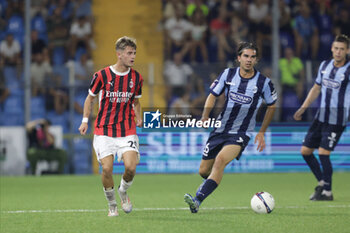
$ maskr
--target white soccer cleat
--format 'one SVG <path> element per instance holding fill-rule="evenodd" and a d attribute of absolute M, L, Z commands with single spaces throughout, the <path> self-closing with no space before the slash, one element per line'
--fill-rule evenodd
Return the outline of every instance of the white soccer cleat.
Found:
<path fill-rule="evenodd" d="M 126 213 L 130 213 L 132 210 L 132 204 L 126 192 L 124 192 L 120 191 L 119 186 L 118 189 L 118 193 L 121 201 L 121 205 L 124 212 Z"/>
<path fill-rule="evenodd" d="M 118 212 L 117 206 L 113 207 L 115 206 L 110 206 L 109 208 L 108 217 L 115 217 L 119 215 Z"/>

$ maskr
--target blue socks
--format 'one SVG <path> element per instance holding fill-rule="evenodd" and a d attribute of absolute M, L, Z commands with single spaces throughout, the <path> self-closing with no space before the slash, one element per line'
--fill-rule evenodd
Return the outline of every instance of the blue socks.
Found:
<path fill-rule="evenodd" d="M 201 185 L 197 191 L 196 195 L 196 199 L 200 201 L 201 202 L 208 196 L 216 189 L 218 185 L 215 181 L 211 179 L 206 179 L 202 185 Z"/>
<path fill-rule="evenodd" d="M 313 154 L 309 155 L 311 156 L 307 156 L 303 155 L 303 157 L 318 181 L 324 180 L 323 181 L 325 182 L 323 188 L 327 191 L 331 191 L 332 179 L 332 175 L 333 171 L 332 166 L 329 155 L 323 155 L 319 154 L 320 161 L 322 165 L 323 171 L 322 173 L 320 165 L 319 163 Z"/>
<path fill-rule="evenodd" d="M 198 196 L 200 191 L 201 191 L 202 188 L 207 179 L 203 179 L 203 181 L 198 188 L 196 192 L 196 196 Z"/>
<path fill-rule="evenodd" d="M 325 183 L 324 184 L 323 188 L 327 191 L 331 191 L 332 179 L 332 175 L 333 171 L 332 166 L 329 155 L 321 155 L 320 153 L 319 157 L 323 168 L 323 179 Z"/>
<path fill-rule="evenodd" d="M 313 154 L 306 156 L 307 155 L 303 155 L 303 157 L 306 162 L 315 176 L 318 181 L 322 180 L 323 178 L 323 177 L 319 162 L 317 160 L 314 155 L 315 154 Z"/>

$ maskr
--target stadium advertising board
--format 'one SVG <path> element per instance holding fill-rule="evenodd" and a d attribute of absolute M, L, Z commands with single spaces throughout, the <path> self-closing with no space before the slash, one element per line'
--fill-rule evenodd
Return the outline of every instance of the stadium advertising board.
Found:
<path fill-rule="evenodd" d="M 144 173 L 196 173 L 198 170 L 202 153 L 204 147 L 210 131 L 205 129 L 192 131 L 175 128 L 171 130 L 148 131 L 143 129 L 138 129 L 138 133 L 140 141 L 140 148 L 141 158 L 140 163 L 137 168 L 137 172 Z M 299 153 L 302 141 L 308 129 L 308 124 L 271 124 L 268 131 L 265 135 L 266 147 L 262 153 L 258 152 L 254 143 L 255 133 L 253 136 L 239 161 L 235 160 L 226 167 L 225 172 L 305 172 L 310 171 Z M 332 155 L 333 167 L 335 171 L 350 171 L 350 134 L 348 126 Z M 123 171 L 122 164 L 115 163 L 115 172 L 120 173 Z"/>

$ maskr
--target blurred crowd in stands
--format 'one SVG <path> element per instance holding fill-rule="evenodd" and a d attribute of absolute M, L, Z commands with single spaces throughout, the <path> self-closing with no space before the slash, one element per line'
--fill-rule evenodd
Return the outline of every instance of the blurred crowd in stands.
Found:
<path fill-rule="evenodd" d="M 236 55 L 236 47 L 240 41 L 250 41 L 256 43 L 260 53 L 259 70 L 267 76 L 271 76 L 272 16 L 272 0 L 163 0 L 163 26 L 165 38 L 165 55 L 166 61 L 164 71 L 165 80 L 168 86 L 167 96 L 168 106 L 189 106 L 195 108 L 203 105 L 207 94 L 208 85 L 219 74 L 207 69 L 208 63 L 213 67 L 213 63 L 222 68 L 235 63 Z M 281 57 L 279 64 L 279 79 L 282 104 L 282 110 L 281 121 L 292 121 L 292 113 L 298 107 L 305 96 L 306 89 L 305 80 L 305 61 L 309 60 L 315 63 L 331 58 L 330 48 L 335 35 L 342 34 L 350 36 L 350 0 L 279 0 L 279 33 Z M 183 107 L 176 110 L 179 114 L 188 107 Z"/>
<path fill-rule="evenodd" d="M 86 89 L 94 69 L 91 57 L 91 52 L 95 47 L 92 28 L 93 18 L 91 6 L 91 0 L 36 0 L 31 2 L 30 14 L 31 18 L 31 62 L 30 66 L 31 76 L 31 119 L 50 118 L 54 124 L 62 123 L 65 133 L 69 127 L 66 121 L 69 107 L 69 79 L 67 63 L 74 67 L 75 73 L 75 85 L 74 108 L 77 114 L 82 114 L 83 100 L 86 96 Z M 25 0 L 0 0 L 0 84 L 0 125 L 23 125 L 24 92 L 25 86 L 23 71 L 24 64 L 25 26 Z M 80 92 L 83 88 L 85 93 Z"/>
<path fill-rule="evenodd" d="M 71 128 L 75 134 L 81 122 L 82 107 L 87 94 L 87 89 L 94 71 L 94 65 L 90 54 L 95 47 L 93 39 L 93 29 L 92 25 L 94 20 L 92 13 L 91 0 L 32 0 L 30 9 L 31 23 L 31 30 L 30 34 L 31 42 L 30 84 L 31 100 L 31 120 L 38 120 L 50 122 L 54 125 L 60 125 L 64 133 L 69 133 Z M 0 0 L 0 126 L 25 125 L 24 118 L 25 89 L 24 68 L 25 22 L 25 0 Z M 82 174 L 91 172 L 91 157 L 91 143 L 88 139 L 75 138 L 70 141 L 63 140 L 63 150 L 71 152 L 68 161 L 69 166 L 63 168 L 65 161 L 64 151 L 57 149 L 53 145 L 49 148 L 44 148 L 44 153 L 40 152 L 40 146 L 33 150 L 29 134 L 29 148 L 27 152 L 27 159 L 31 162 L 27 164 L 27 169 L 32 173 L 39 172 L 35 170 L 37 160 L 59 160 L 58 173 L 66 172 Z M 74 93 L 73 99 L 74 111 L 73 121 L 69 111 L 69 93 Z M 74 86 L 70 84 L 68 67 L 74 67 L 75 81 Z"/>
<path fill-rule="evenodd" d="M 174 53 L 180 53 L 183 58 L 192 63 L 201 62 L 224 62 L 232 60 L 235 54 L 235 48 L 240 41 L 254 41 L 261 52 L 261 59 L 269 61 L 271 59 L 272 1 L 266 0 L 164 0 L 163 19 L 166 39 L 165 54 L 167 59 L 171 59 Z M 340 34 L 350 35 L 350 23 L 349 19 L 350 9 L 350 0 L 279 0 L 280 15 L 279 19 L 281 48 L 291 47 L 295 51 L 295 55 L 303 60 L 307 59 L 322 60 L 329 58 L 330 54 L 329 47 L 335 35 Z"/>
<path fill-rule="evenodd" d="M 272 0 L 163 0 L 163 14 L 162 25 L 165 40 L 164 61 L 164 77 L 167 90 L 165 98 L 171 111 L 187 114 L 190 110 L 194 116 L 199 116 L 211 83 L 225 67 L 235 65 L 237 43 L 241 41 L 251 41 L 256 43 L 260 51 L 260 58 L 258 69 L 271 78 L 272 14 Z M 91 54 L 95 46 L 93 38 L 93 18 L 91 6 L 93 0 L 31 0 L 31 42 L 32 46 L 31 63 L 31 118 L 50 118 L 53 124 L 62 124 L 66 133 L 69 127 L 67 120 L 69 100 L 69 73 L 66 63 L 72 64 L 75 71 L 75 84 L 74 107 L 76 115 L 76 124 L 80 122 L 83 104 L 94 67 Z M 330 47 L 333 38 L 340 33 L 350 36 L 350 0 L 279 0 L 279 29 L 280 45 L 279 78 L 282 106 L 285 110 L 280 119 L 286 121 L 291 120 L 292 107 L 297 107 L 305 96 L 307 86 L 305 82 L 305 61 L 310 60 L 316 63 L 331 57 Z M 25 27 L 24 22 L 24 0 L 0 0 L 0 125 L 23 125 L 24 92 L 23 65 Z"/>

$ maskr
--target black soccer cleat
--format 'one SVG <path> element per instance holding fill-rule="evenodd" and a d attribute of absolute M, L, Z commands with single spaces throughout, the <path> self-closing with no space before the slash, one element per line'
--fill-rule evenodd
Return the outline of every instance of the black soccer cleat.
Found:
<path fill-rule="evenodd" d="M 323 186 L 318 185 L 318 186 L 315 187 L 315 192 L 310 196 L 310 200 L 316 200 L 318 197 L 319 199 L 323 190 Z"/>
<path fill-rule="evenodd" d="M 315 198 L 314 200 L 317 201 L 333 201 L 334 197 L 333 199 L 333 195 L 328 196 L 324 194 L 321 194 L 321 195 Z"/>

